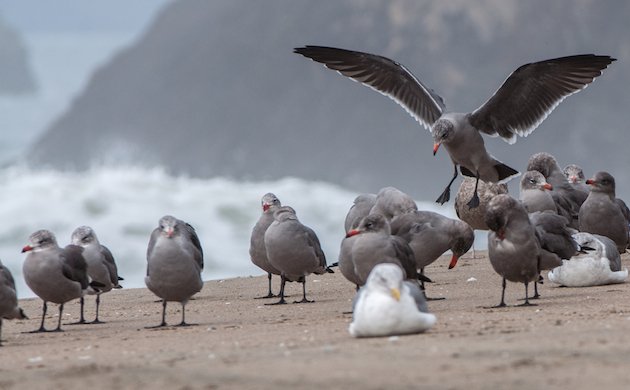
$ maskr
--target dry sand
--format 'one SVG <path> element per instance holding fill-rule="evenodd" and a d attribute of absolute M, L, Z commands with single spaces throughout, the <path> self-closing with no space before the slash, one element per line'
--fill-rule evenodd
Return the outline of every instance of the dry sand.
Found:
<path fill-rule="evenodd" d="M 542 298 L 532 307 L 483 308 L 499 303 L 501 279 L 491 269 L 487 258 L 461 260 L 455 269 L 447 270 L 448 259 L 442 259 L 427 268 L 427 274 L 436 282 L 427 287 L 429 296 L 445 296 L 446 300 L 428 302 L 438 319 L 436 326 L 425 334 L 390 338 L 354 339 L 347 332 L 353 287 L 339 273 L 308 277 L 308 294 L 316 303 L 265 306 L 264 301 L 251 299 L 266 291 L 266 276 L 206 282 L 204 289 L 188 305 L 187 320 L 198 325 L 185 328 L 144 329 L 160 322 L 161 304 L 145 289 L 118 290 L 103 296 L 101 318 L 107 324 L 66 326 L 63 333 L 24 334 L 39 327 L 41 308 L 40 299 L 22 300 L 21 305 L 32 319 L 20 321 L 5 321 L 3 332 L 4 346 L 0 348 L 0 389 L 124 389 L 128 388 L 209 389 L 313 388 L 374 389 L 422 388 L 433 389 L 628 389 L 630 377 L 630 284 L 583 288 L 558 288 L 547 281 L 541 288 Z M 524 293 L 524 286 L 509 283 L 505 301 L 510 305 L 518 304 Z M 79 305 L 74 302 L 65 306 L 64 323 L 77 321 Z M 168 310 L 167 322 L 176 324 L 180 319 L 179 305 L 171 303 Z M 51 305 L 46 327 L 55 327 L 57 305 Z M 292 299 L 300 297 L 300 285 L 294 284 L 287 289 Z M 94 301 L 88 296 L 87 317 L 93 318 Z M 623 258 L 624 267 L 629 267 L 630 259 L 627 254 Z"/>

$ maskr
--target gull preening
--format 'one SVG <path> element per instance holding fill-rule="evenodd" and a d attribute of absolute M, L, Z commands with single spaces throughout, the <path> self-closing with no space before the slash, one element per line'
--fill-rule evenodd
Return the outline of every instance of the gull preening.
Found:
<path fill-rule="evenodd" d="M 447 112 L 443 99 L 431 89 L 424 84 L 402 65 L 388 58 L 378 55 L 330 47 L 314 46 L 294 48 L 295 52 L 322 64 L 389 97 L 401 106 L 422 125 L 431 131 L 434 142 L 433 154 L 442 144 L 447 151 L 454 165 L 454 176 L 436 202 L 442 204 L 450 200 L 450 187 L 458 174 L 458 167 L 463 175 L 489 182 L 504 182 L 517 175 L 518 171 L 493 158 L 486 150 L 481 133 L 491 136 L 499 136 L 512 145 L 518 136 L 527 136 L 568 96 L 583 89 L 602 73 L 615 59 L 610 57 L 590 54 L 576 55 L 551 59 L 522 65 L 509 76 L 494 94 L 480 107 L 469 113 Z M 478 206 L 479 201 L 476 189 L 467 206 L 473 208 Z"/>

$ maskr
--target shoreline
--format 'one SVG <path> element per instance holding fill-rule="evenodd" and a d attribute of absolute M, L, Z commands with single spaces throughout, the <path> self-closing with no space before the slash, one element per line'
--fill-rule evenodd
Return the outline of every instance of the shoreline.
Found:
<path fill-rule="evenodd" d="M 597 386 L 609 389 L 626 388 L 630 343 L 625 341 L 630 327 L 630 283 L 584 288 L 559 288 L 545 278 L 536 307 L 513 307 L 524 294 L 523 286 L 508 282 L 506 293 L 507 308 L 485 309 L 500 302 L 501 278 L 491 269 L 487 256 L 474 259 L 468 253 L 453 270 L 447 270 L 448 255 L 426 268 L 427 275 L 435 282 L 427 286 L 428 296 L 444 296 L 446 300 L 429 302 L 429 310 L 437 316 L 437 324 L 424 334 L 384 338 L 354 339 L 347 331 L 354 288 L 341 274 L 312 275 L 307 278 L 307 294 L 315 303 L 266 306 L 275 299 L 252 299 L 267 292 L 267 276 L 258 276 L 206 281 L 203 290 L 186 305 L 186 319 L 196 326 L 145 329 L 160 322 L 161 306 L 146 288 L 116 290 L 102 295 L 101 318 L 105 324 L 64 325 L 78 319 L 79 305 L 74 301 L 65 305 L 61 333 L 26 334 L 39 326 L 42 301 L 37 298 L 20 299 L 20 305 L 31 319 L 3 321 L 3 345 L 0 349 L 0 389 L 139 387 L 200 389 L 309 388 L 332 386 L 336 388 L 412 388 L 453 389 L 522 388 L 585 389 Z M 167 307 L 167 323 L 176 324 L 181 319 L 180 304 L 170 302 Z M 58 305 L 49 305 L 46 328 L 56 326 Z M 301 297 L 301 285 L 293 283 L 287 285 L 288 301 Z M 94 317 L 94 297 L 86 296 L 86 318 L 89 322 Z M 623 268 L 630 268 L 630 254 L 622 255 Z M 278 290 L 279 280 L 274 278 L 273 289 Z"/>

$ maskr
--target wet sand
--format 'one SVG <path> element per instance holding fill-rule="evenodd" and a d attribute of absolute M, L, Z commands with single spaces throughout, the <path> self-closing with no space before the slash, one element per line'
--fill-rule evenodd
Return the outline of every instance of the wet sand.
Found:
<path fill-rule="evenodd" d="M 63 333 L 24 334 L 40 325 L 41 299 L 27 299 L 20 302 L 30 320 L 4 321 L 3 332 L 4 347 L 0 347 L 0 389 L 98 389 L 102 388 L 201 389 L 325 388 L 364 389 L 539 389 L 626 389 L 630 373 L 630 284 L 582 288 L 560 288 L 547 281 L 540 289 L 541 297 L 533 307 L 514 307 L 524 295 L 524 286 L 509 282 L 506 295 L 507 308 L 487 309 L 500 301 L 501 279 L 492 271 L 488 259 L 477 253 L 478 259 L 463 258 L 455 269 L 447 270 L 448 258 L 442 258 L 425 270 L 435 282 L 428 286 L 428 295 L 447 299 L 429 302 L 429 308 L 439 318 L 436 326 L 425 334 L 387 338 L 355 339 L 347 333 L 354 287 L 338 273 L 309 277 L 307 283 L 308 295 L 316 303 L 267 306 L 263 303 L 275 301 L 251 299 L 266 292 L 267 276 L 239 278 L 206 282 L 203 290 L 187 306 L 187 321 L 198 325 L 182 328 L 145 329 L 160 322 L 161 305 L 147 289 L 123 289 L 102 295 L 101 318 L 106 324 L 63 326 Z M 79 304 L 73 302 L 66 305 L 63 322 L 69 323 L 78 320 Z M 181 317 L 180 304 L 169 303 L 167 317 L 168 324 L 177 324 Z M 57 325 L 57 305 L 49 305 L 48 329 Z M 293 284 L 288 287 L 289 301 L 301 297 L 301 285 Z M 94 317 L 94 297 L 87 297 L 86 314 L 88 321 Z M 623 268 L 630 268 L 630 255 L 623 255 Z M 276 290 L 280 281 L 273 279 Z"/>

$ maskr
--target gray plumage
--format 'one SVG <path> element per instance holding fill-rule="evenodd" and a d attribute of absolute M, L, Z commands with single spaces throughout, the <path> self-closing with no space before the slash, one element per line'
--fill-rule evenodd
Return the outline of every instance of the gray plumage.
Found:
<path fill-rule="evenodd" d="M 0 260 L 0 346 L 2 346 L 2 331 L 3 319 L 25 319 L 27 318 L 22 309 L 18 306 L 18 302 L 14 279 L 9 269 L 3 265 Z"/>
<path fill-rule="evenodd" d="M 510 144 L 515 142 L 517 136 L 527 136 L 568 96 L 583 89 L 602 73 L 605 68 L 616 59 L 589 54 L 558 58 L 522 65 L 510 75 L 488 101 L 471 113 L 447 113 L 443 99 L 420 81 L 402 65 L 383 56 L 335 48 L 316 46 L 294 48 L 294 52 L 316 61 L 385 95 L 397 102 L 421 124 L 432 132 L 434 143 L 434 155 L 440 145 L 444 145 L 455 167 L 453 178 L 437 200 L 440 204 L 450 199 L 450 187 L 457 175 L 458 165 L 464 175 L 491 182 L 507 180 L 518 172 L 492 157 L 486 150 L 481 133 L 501 137 Z M 474 195 L 469 205 L 476 208 L 478 199 Z"/>
<path fill-rule="evenodd" d="M 58 245 L 54 234 L 47 230 L 39 230 L 30 235 L 28 245 L 24 246 L 22 252 L 29 252 L 23 264 L 23 274 L 25 282 L 34 293 L 43 300 L 43 310 L 40 328 L 34 332 L 45 332 L 44 322 L 47 309 L 47 302 L 59 303 L 59 317 L 56 331 L 61 331 L 61 321 L 64 304 L 69 301 L 82 297 L 85 291 L 90 285 L 87 273 L 87 264 L 82 255 L 83 248 L 73 245 L 69 245 L 62 249 Z"/>
<path fill-rule="evenodd" d="M 621 257 L 618 251 L 616 243 L 607 237 L 601 235 L 584 232 L 579 232 L 572 235 L 582 251 L 588 253 L 596 253 L 597 256 L 605 257 L 609 260 L 610 270 L 613 272 L 621 271 L 622 268 Z"/>
<path fill-rule="evenodd" d="M 535 171 L 527 171 L 522 175 L 520 182 L 520 187 L 519 198 L 529 213 L 548 210 L 557 213 L 557 208 L 550 191 L 554 188 L 546 180 L 542 173 Z"/>
<path fill-rule="evenodd" d="M 569 226 L 565 218 L 551 211 L 545 211 L 543 212 L 535 212 L 529 214 L 530 221 L 536 230 L 536 235 L 541 247 L 541 262 L 539 268 L 543 270 L 551 269 L 561 265 L 561 259 L 569 259 L 577 254 L 578 246 L 572 236 L 576 231 Z M 548 254 L 544 253 L 547 250 Z"/>
<path fill-rule="evenodd" d="M 185 321 L 185 305 L 191 297 L 202 289 L 203 285 L 201 274 L 204 265 L 202 248 L 195 230 L 191 225 L 172 216 L 166 215 L 159 220 L 159 225 L 151 234 L 147 252 L 147 273 L 144 281 L 149 290 L 162 299 L 163 306 L 162 315 L 162 321 L 159 326 L 166 326 L 165 316 L 166 306 L 168 301 L 180 302 L 182 306 L 182 320 L 178 326 L 188 325 Z"/>
<path fill-rule="evenodd" d="M 594 177 L 585 182 L 591 186 L 590 194 L 579 210 L 579 230 L 608 237 L 616 243 L 619 253 L 624 253 L 628 245 L 628 224 L 621 209 L 615 200 L 615 181 L 612 175 L 606 172 L 597 172 Z"/>
<path fill-rule="evenodd" d="M 586 179 L 582 168 L 575 164 L 569 164 L 563 168 L 563 172 L 571 186 L 578 191 L 582 192 L 584 194 L 584 201 L 588 195 L 590 191 L 589 187 L 585 183 Z"/>
<path fill-rule="evenodd" d="M 405 239 L 413 251 L 416 265 L 420 270 L 432 263 L 447 251 L 451 250 L 453 254 L 449 265 L 449 269 L 455 266 L 459 258 L 470 249 L 474 241 L 473 229 L 465 222 L 447 217 L 437 213 L 428 211 L 414 211 L 402 215 L 393 220 L 391 224 L 391 233 Z"/>
<path fill-rule="evenodd" d="M 394 187 L 385 187 L 380 190 L 376 196 L 375 204 L 369 212 L 369 214 L 379 214 L 384 216 L 389 221 L 390 221 L 397 216 L 417 209 L 417 205 L 412 197 Z"/>
<path fill-rule="evenodd" d="M 376 202 L 377 194 L 365 193 L 357 196 L 354 200 L 353 204 L 349 210 L 344 221 L 344 231 L 347 232 L 352 229 L 356 228 L 363 218 L 369 214 Z"/>
<path fill-rule="evenodd" d="M 310 228 L 299 221 L 293 208 L 286 206 L 281 206 L 274 213 L 274 220 L 265 232 L 264 241 L 267 251 L 267 256 L 271 265 L 280 271 L 281 279 L 280 299 L 277 304 L 286 303 L 284 299 L 284 288 L 287 281 L 300 281 L 303 286 L 303 298 L 300 302 L 311 302 L 306 297 L 306 276 L 312 273 L 323 274 L 328 270 L 325 256 L 316 233 Z"/>
<path fill-rule="evenodd" d="M 100 295 L 105 292 L 109 292 L 114 288 L 118 289 L 122 288 L 118 282 L 123 279 L 119 277 L 116 263 L 111 251 L 106 247 L 101 245 L 93 229 L 87 226 L 80 226 L 72 233 L 71 240 L 72 244 L 83 248 L 83 256 L 87 265 L 87 271 L 89 278 L 99 284 L 99 288 L 96 290 L 92 289 L 88 290 L 88 294 L 96 294 L 96 314 L 93 323 L 100 323 L 99 317 L 100 299 Z M 84 298 L 81 296 L 81 317 L 78 323 L 84 323 Z"/>
<path fill-rule="evenodd" d="M 390 225 L 385 217 L 380 214 L 370 214 L 362 220 L 357 228 L 348 232 L 344 242 L 352 240 L 351 259 L 354 269 L 354 283 L 360 286 L 364 285 L 371 271 L 379 263 L 394 263 L 401 267 L 405 273 L 405 279 L 411 280 L 417 283 L 418 277 L 413 251 L 405 240 L 400 237 L 391 235 Z"/>
<path fill-rule="evenodd" d="M 529 283 L 537 281 L 540 271 L 539 266 L 541 251 L 540 245 L 536 237 L 536 231 L 530 220 L 527 212 L 522 204 L 508 195 L 498 195 L 489 203 L 486 218 L 486 223 L 490 229 L 488 236 L 488 256 L 493 269 L 503 278 L 501 302 L 498 307 L 505 306 L 504 294 L 505 295 L 506 280 L 525 284 L 525 305 L 529 305 L 528 288 Z"/>
<path fill-rule="evenodd" d="M 558 213 L 567 219 L 573 228 L 578 229 L 578 215 L 580 207 L 589 194 L 570 185 L 567 179 L 555 158 L 550 154 L 545 152 L 541 152 L 533 155 L 528 159 L 527 171 L 537 171 L 543 174 L 548 183 L 553 187 L 551 194 L 557 209 Z"/>
<path fill-rule="evenodd" d="M 273 214 L 281 205 L 280 200 L 272 193 L 267 193 L 262 197 L 261 202 L 262 213 L 259 219 L 253 228 L 250 239 L 250 245 L 249 252 L 252 263 L 268 273 L 268 294 L 260 298 L 269 298 L 277 296 L 272 291 L 272 274 L 280 275 L 280 271 L 271 265 L 267 256 L 267 252 L 264 241 L 264 236 L 267 229 L 274 220 Z"/>
<path fill-rule="evenodd" d="M 611 240 L 604 236 L 583 232 L 578 232 L 572 236 L 580 246 L 580 252 L 569 260 L 563 260 L 562 265 L 554 269 L 548 273 L 549 280 L 560 285 L 572 287 L 578 287 L 595 286 L 618 283 L 623 283 L 627 280 L 628 274 L 628 269 L 621 269 L 621 258 L 618 252 L 616 244 Z"/>
<path fill-rule="evenodd" d="M 348 235 L 341 241 L 338 263 L 339 270 L 346 279 L 355 285 L 357 289 L 364 283 L 356 274 L 353 256 L 353 247 L 359 236 L 357 235 Z M 347 233 L 351 231 L 351 228 Z M 356 227 L 358 227 L 359 223 Z"/>

